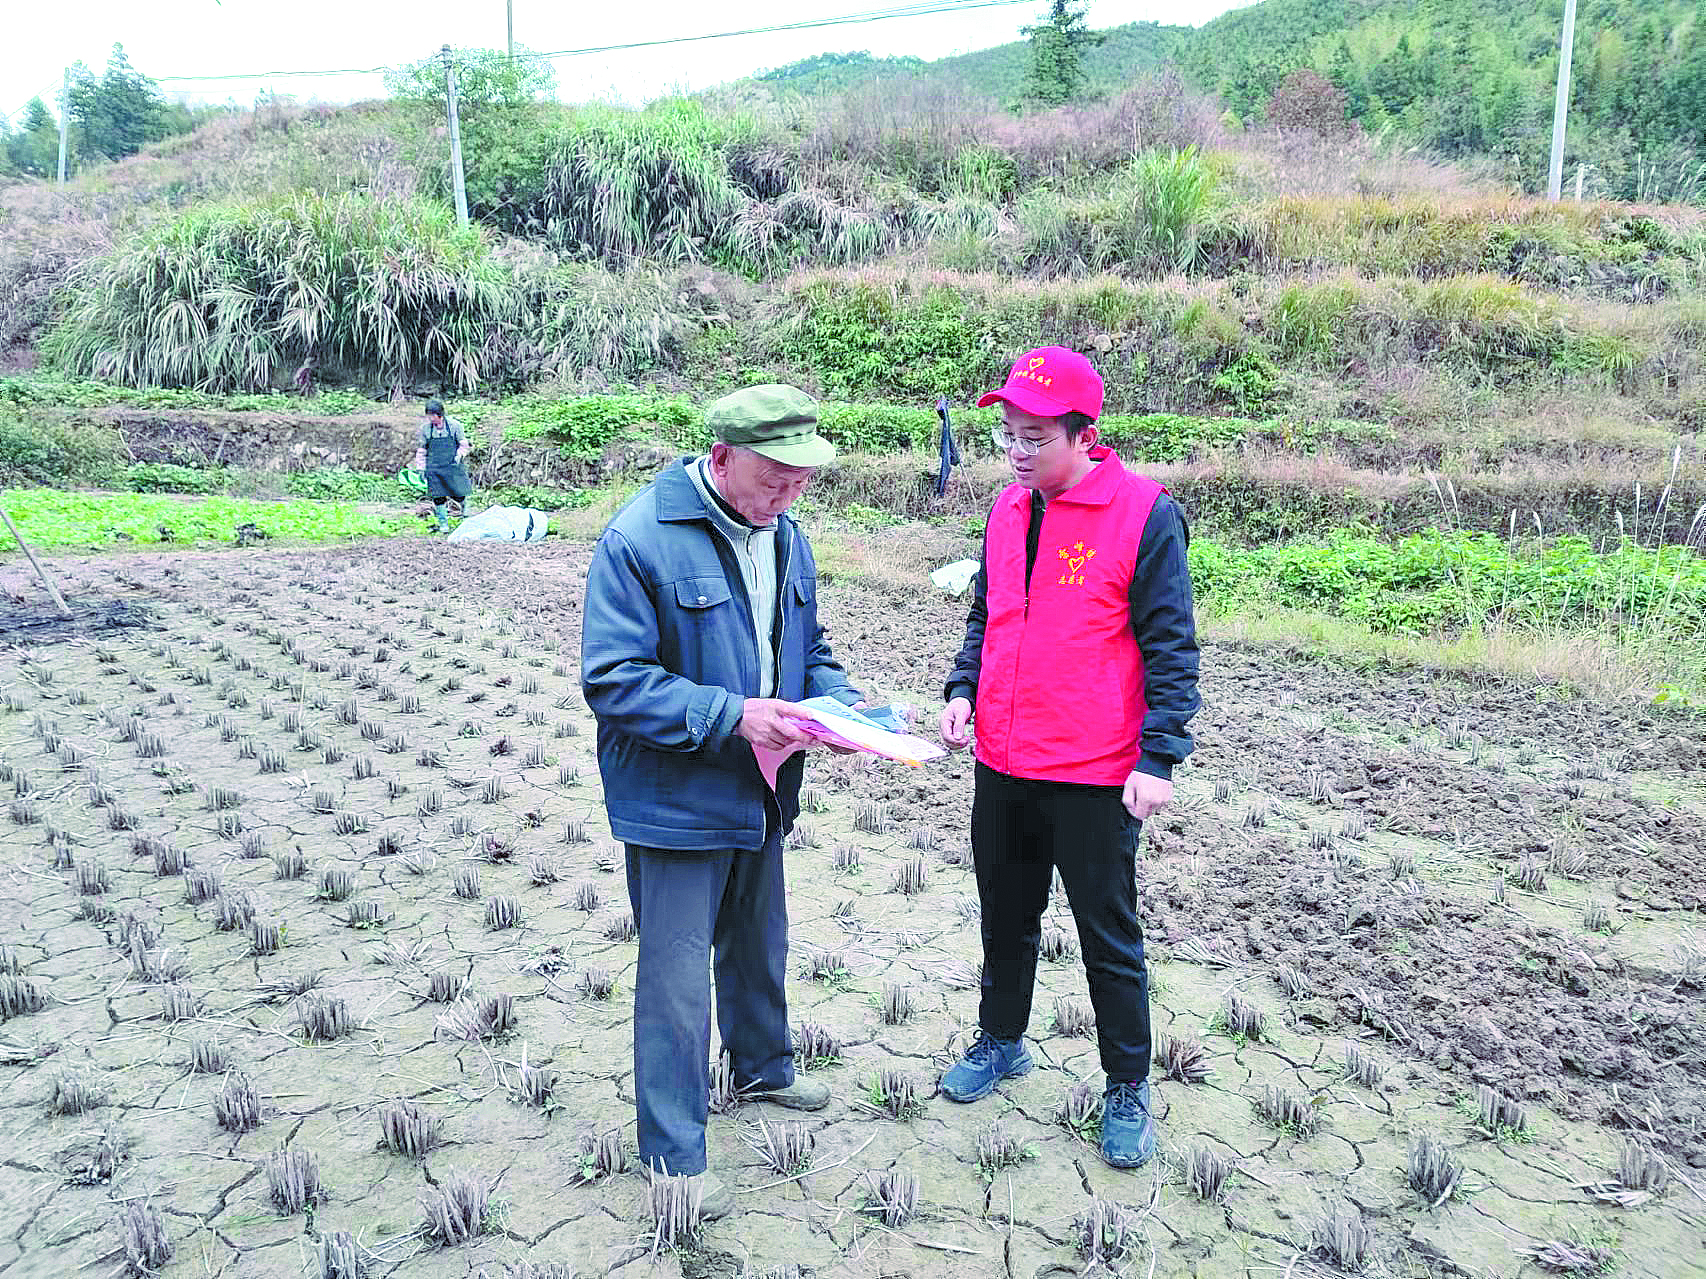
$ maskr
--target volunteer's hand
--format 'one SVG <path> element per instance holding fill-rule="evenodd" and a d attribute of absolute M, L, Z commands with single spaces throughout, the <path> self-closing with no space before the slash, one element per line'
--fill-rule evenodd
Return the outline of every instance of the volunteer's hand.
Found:
<path fill-rule="evenodd" d="M 972 702 L 963 697 L 956 697 L 948 702 L 941 715 L 939 727 L 941 737 L 945 744 L 956 750 L 965 748 L 970 742 L 969 727 L 973 712 Z"/>
<path fill-rule="evenodd" d="M 426 458 L 424 450 L 416 453 L 414 461 L 413 469 L 417 471 L 424 471 L 426 463 Z"/>
<path fill-rule="evenodd" d="M 1122 803 L 1135 819 L 1144 820 L 1155 815 L 1170 803 L 1173 796 L 1173 782 L 1133 769 L 1123 786 Z"/>
<path fill-rule="evenodd" d="M 774 750 L 784 750 L 794 747 L 809 748 L 819 742 L 795 723 L 795 719 L 806 717 L 805 712 L 792 703 L 776 699 L 747 698 L 737 732 L 752 744 Z"/>

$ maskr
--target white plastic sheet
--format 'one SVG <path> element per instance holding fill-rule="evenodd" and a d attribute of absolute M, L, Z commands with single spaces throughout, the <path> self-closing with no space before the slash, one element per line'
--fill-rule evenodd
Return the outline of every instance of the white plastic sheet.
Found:
<path fill-rule="evenodd" d="M 952 596 L 958 596 L 964 593 L 974 578 L 980 566 L 978 561 L 969 559 L 953 562 L 932 572 L 931 580 L 937 587 Z"/>
<path fill-rule="evenodd" d="M 545 512 L 530 508 L 511 506 L 494 506 L 465 520 L 448 535 L 447 541 L 484 540 L 523 541 L 529 542 L 542 540 L 547 534 L 548 518 Z"/>

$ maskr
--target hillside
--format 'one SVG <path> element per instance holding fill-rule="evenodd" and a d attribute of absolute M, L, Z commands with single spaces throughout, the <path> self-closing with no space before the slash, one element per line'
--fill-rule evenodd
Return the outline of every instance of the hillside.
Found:
<path fill-rule="evenodd" d="M 1029 46 L 1022 42 L 1013 42 L 932 61 L 894 57 L 878 58 L 866 53 L 823 54 L 756 75 L 754 79 L 767 85 L 807 95 L 838 91 L 882 77 L 944 77 L 1005 103 L 1017 100 L 1029 67 Z M 1156 70 L 1179 55 L 1192 32 L 1190 28 L 1165 26 L 1155 23 L 1133 23 L 1101 30 L 1103 42 L 1087 54 L 1084 66 L 1092 93 L 1117 93 L 1139 76 Z"/>
<path fill-rule="evenodd" d="M 1532 580 L 1524 626 L 1565 602 L 1599 654 L 1585 679 L 1706 687 L 1692 594 L 1679 612 L 1661 592 L 1627 635 L 1622 593 L 1637 571 L 1649 592 L 1679 572 L 1675 559 L 1628 560 L 1622 546 L 1671 557 L 1706 534 L 1706 211 L 1660 202 L 1545 202 L 1416 146 L 1399 131 L 1238 128 L 1221 101 L 1165 68 L 1090 102 L 1019 114 L 956 80 L 881 70 L 838 91 L 804 95 L 762 84 L 629 110 L 470 89 L 462 115 L 472 227 L 455 224 L 440 103 L 428 91 L 338 110 L 272 102 L 73 180 L 0 187 L 0 347 L 20 376 L 0 383 L 0 483 L 253 496 L 395 498 L 393 448 L 375 446 L 374 416 L 406 433 L 422 396 L 441 393 L 478 438 L 484 491 L 548 505 L 583 500 L 676 450 L 704 446 L 703 403 L 751 381 L 790 381 L 818 395 L 843 462 L 819 489 L 822 508 L 859 520 L 975 520 L 1004 473 L 987 442 L 992 413 L 968 407 L 1026 346 L 1055 342 L 1090 353 L 1108 382 L 1104 438 L 1166 481 L 1192 512 L 1209 606 L 1234 611 L 1279 600 L 1383 650 L 1391 635 L 1488 635 L 1457 581 Z M 935 403 L 945 396 L 971 462 L 946 498 L 933 495 Z M 1525 632 L 1498 639 L 1499 660 L 1578 668 L 1580 651 Z M 857 71 L 860 59 L 821 59 L 810 74 Z M 1548 595 L 1557 570 L 1573 585 L 1561 602 Z"/>
<path fill-rule="evenodd" d="M 1112 95 L 1166 62 L 1179 64 L 1194 87 L 1214 93 L 1244 125 L 1259 124 L 1270 95 L 1288 73 L 1302 66 L 1319 71 L 1345 93 L 1348 118 L 1371 130 L 1391 128 L 1443 155 L 1484 157 L 1503 177 L 1534 190 L 1545 183 L 1561 10 L 1549 0 L 1442 0 L 1419 7 L 1401 0 L 1263 0 L 1194 29 L 1143 23 L 1110 28 L 1085 63 L 1091 94 Z M 1706 192 L 1706 7 L 1700 0 L 1585 0 L 1578 12 L 1568 163 L 1584 166 L 1588 191 L 1615 198 L 1701 200 Z M 827 92 L 874 79 L 950 79 L 1007 103 L 1018 95 L 1030 57 L 1027 44 L 1016 42 L 933 62 L 836 54 L 768 72 L 759 80 L 797 93 Z"/>

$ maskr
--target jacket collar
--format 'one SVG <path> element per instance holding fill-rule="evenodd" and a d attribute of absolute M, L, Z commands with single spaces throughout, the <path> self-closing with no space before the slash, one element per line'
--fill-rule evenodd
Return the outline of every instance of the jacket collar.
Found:
<path fill-rule="evenodd" d="M 694 463 L 694 458 L 680 458 L 664 470 L 655 481 L 658 518 L 661 522 L 709 521 L 710 516 L 686 468 Z"/>
<path fill-rule="evenodd" d="M 1058 503 L 1091 506 L 1106 506 L 1118 491 L 1125 474 L 1124 465 L 1109 446 L 1097 445 L 1090 450 L 1089 457 L 1096 464 L 1080 482 L 1052 501 Z M 1033 491 L 1016 484 L 1012 488 L 1008 502 L 1014 506 L 1030 506 Z"/>

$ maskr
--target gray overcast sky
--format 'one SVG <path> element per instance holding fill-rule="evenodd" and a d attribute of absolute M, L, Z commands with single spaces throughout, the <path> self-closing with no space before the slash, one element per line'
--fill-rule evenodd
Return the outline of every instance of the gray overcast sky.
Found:
<path fill-rule="evenodd" d="M 379 66 L 418 59 L 444 44 L 504 47 L 505 0 L 76 0 L 65 4 L 15 5 L 0 52 L 0 112 L 14 115 L 39 89 L 52 107 L 62 66 L 80 59 L 99 73 L 113 41 L 122 42 L 133 65 L 152 77 Z M 821 52 L 867 49 L 874 54 L 936 58 L 1008 42 L 1045 7 L 1038 1 L 1005 7 L 557 60 L 561 96 L 569 100 L 600 98 L 637 102 L 677 89 L 695 89 Z M 600 3 L 514 0 L 516 41 L 537 50 L 558 50 L 729 30 L 874 11 L 893 0 L 750 0 L 727 6 L 671 0 Z M 250 105 L 264 87 L 305 99 L 349 101 L 383 94 L 379 75 L 161 85 L 168 94 Z M 1139 20 L 1197 26 L 1240 4 L 1231 0 L 1093 0 L 1088 18 L 1093 27 L 1110 27 Z"/>

